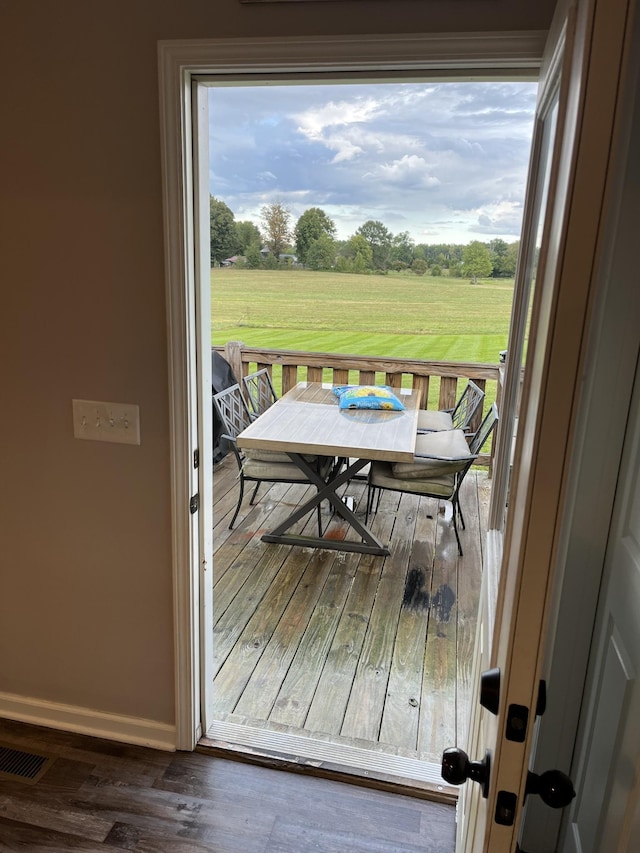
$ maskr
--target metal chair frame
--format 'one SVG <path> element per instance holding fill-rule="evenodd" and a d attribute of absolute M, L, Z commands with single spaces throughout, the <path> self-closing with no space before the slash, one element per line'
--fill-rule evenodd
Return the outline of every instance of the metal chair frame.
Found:
<path fill-rule="evenodd" d="M 394 488 L 388 485 L 378 486 L 373 482 L 375 477 L 376 463 L 372 463 L 369 477 L 365 525 L 368 521 L 368 518 L 373 509 L 374 496 L 377 490 L 376 512 L 379 505 L 382 489 L 390 490 L 444 500 L 450 500 L 453 508 L 453 526 L 460 557 L 463 553 L 457 523 L 458 516 L 463 530 L 466 527 L 459 499 L 459 491 L 465 476 L 479 455 L 482 448 L 490 436 L 498 421 L 498 414 L 497 405 L 493 403 L 469 445 L 470 455 L 456 459 L 424 455 L 416 455 L 416 460 L 421 458 L 437 460 L 444 463 L 450 462 L 454 468 L 451 492 L 449 496 L 444 496 L 435 492 L 431 494 L 423 489 L 415 490 L 401 486 Z M 416 484 L 428 485 L 429 480 L 415 480 Z M 462 461 L 466 462 L 463 468 L 457 468 Z"/>
<path fill-rule="evenodd" d="M 243 382 L 251 410 L 253 420 L 265 411 L 278 399 L 276 394 L 268 368 L 263 368 L 243 377 Z"/>
<path fill-rule="evenodd" d="M 228 529 L 232 529 L 238 515 L 244 495 L 244 487 L 245 481 L 254 482 L 255 486 L 249 504 L 253 505 L 261 482 L 305 483 L 299 476 L 300 470 L 293 461 L 281 464 L 290 464 L 292 472 L 298 476 L 260 477 L 254 477 L 245 473 L 245 454 L 237 445 L 236 438 L 252 421 L 250 413 L 238 383 L 213 395 L 213 403 L 226 431 L 223 437 L 228 440 L 235 456 L 239 471 L 240 491 L 237 505 Z M 321 536 L 321 508 L 319 504 L 317 512 L 318 518 L 318 526 Z M 321 471 L 321 457 L 317 457 L 315 463 L 317 473 Z"/>
<path fill-rule="evenodd" d="M 469 380 L 467 385 L 451 414 L 452 414 L 453 428 L 462 430 L 467 432 L 470 424 L 474 416 L 484 401 L 485 393 L 478 385 L 471 380 Z"/>
<path fill-rule="evenodd" d="M 452 429 L 462 429 L 464 432 L 469 433 L 469 427 L 476 413 L 484 401 L 485 393 L 475 382 L 469 379 L 466 387 L 457 401 L 455 407 L 451 409 L 440 410 L 452 415 Z M 426 433 L 432 430 L 422 429 L 418 428 L 418 433 Z"/>

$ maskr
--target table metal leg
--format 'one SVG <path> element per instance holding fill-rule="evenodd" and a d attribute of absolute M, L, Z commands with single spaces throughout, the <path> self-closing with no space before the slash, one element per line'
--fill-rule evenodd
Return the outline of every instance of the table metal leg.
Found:
<path fill-rule="evenodd" d="M 356 516 L 337 493 L 337 489 L 368 464 L 369 460 L 357 459 L 326 482 L 300 454 L 288 453 L 291 459 L 305 474 L 311 483 L 317 486 L 317 492 L 271 532 L 263 535 L 262 541 L 276 543 L 343 551 L 350 551 L 385 556 L 389 554 L 389 550 Z M 292 534 L 286 534 L 286 530 L 320 504 L 325 499 L 329 501 L 337 513 L 361 536 L 362 542 L 329 539 L 324 537 L 315 537 Z"/>

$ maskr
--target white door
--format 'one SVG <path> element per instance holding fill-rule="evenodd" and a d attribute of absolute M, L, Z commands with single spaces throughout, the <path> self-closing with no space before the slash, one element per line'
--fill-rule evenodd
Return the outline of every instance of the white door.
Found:
<path fill-rule="evenodd" d="M 577 794 L 559 850 L 569 853 L 593 853 L 601 851 L 638 851 L 640 847 L 640 639 L 640 384 L 636 378 L 635 399 L 628 427 L 605 566 L 604 586 L 599 609 L 580 746 L 575 776 Z"/>
<path fill-rule="evenodd" d="M 557 100 L 557 120 L 546 211 L 535 288 L 530 338 L 499 581 L 496 593 L 495 628 L 491 630 L 491 571 L 484 572 L 488 599 L 482 606 L 478 648 L 486 651 L 478 656 L 477 670 L 500 669 L 498 715 L 479 708 L 472 722 L 469 759 L 480 762 L 488 750 L 491 762 L 486 799 L 476 784 L 462 799 L 457 850 L 503 852 L 515 849 L 523 804 L 544 650 L 542 640 L 549 609 L 551 584 L 563 514 L 568 463 L 574 448 L 576 406 L 579 399 L 583 337 L 599 250 L 598 238 L 614 119 L 627 12 L 627 0 L 581 0 L 574 4 L 560 4 L 547 49 L 547 75 L 560 66 L 562 70 Z M 483 771 L 478 764 L 469 768 L 475 776 Z M 501 538 L 496 535 L 494 552 L 500 552 Z M 548 121 L 554 110 L 547 110 Z"/>
<path fill-rule="evenodd" d="M 640 295 L 637 284 L 637 225 L 640 213 L 640 162 L 637 155 L 640 138 L 640 20 L 636 17 L 629 29 L 631 66 L 623 92 L 628 96 L 622 113 L 629 118 L 628 132 L 621 132 L 617 155 L 620 164 L 614 192 L 620 199 L 610 223 L 611 248 L 602 273 L 607 282 L 606 293 L 596 313 L 600 324 L 599 345 L 593 352 L 594 376 L 589 433 L 593 431 L 600 453 L 619 459 L 618 478 L 603 476 L 607 468 L 591 463 L 598 475 L 597 490 L 606 494 L 613 505 L 601 589 L 575 756 L 571 773 L 578 794 L 565 820 L 559 849 L 563 853 L 640 850 L 640 508 Z M 608 418 L 601 415 L 603 394 L 608 402 Z M 582 540 L 589 541 L 591 537 L 580 524 Z"/>

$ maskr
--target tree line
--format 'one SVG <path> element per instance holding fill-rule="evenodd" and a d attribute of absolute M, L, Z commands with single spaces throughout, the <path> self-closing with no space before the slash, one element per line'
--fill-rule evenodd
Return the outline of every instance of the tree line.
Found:
<path fill-rule="evenodd" d="M 512 278 L 515 274 L 519 242 L 508 243 L 500 238 L 485 243 L 476 240 L 468 244 L 416 244 L 407 231 L 393 235 L 380 221 L 368 220 L 347 240 L 336 240 L 336 223 L 319 207 L 306 209 L 294 224 L 291 212 L 278 201 L 261 207 L 261 228 L 249 221 L 236 221 L 232 210 L 222 201 L 210 195 L 210 243 L 211 265 L 217 266 L 235 255 L 238 263 L 250 268 L 277 268 L 283 264 L 296 263 L 312 270 L 363 273 L 409 270 L 419 275 L 427 273 L 437 276 L 447 269 L 448 275 L 467 278 L 476 283 L 479 278 Z"/>

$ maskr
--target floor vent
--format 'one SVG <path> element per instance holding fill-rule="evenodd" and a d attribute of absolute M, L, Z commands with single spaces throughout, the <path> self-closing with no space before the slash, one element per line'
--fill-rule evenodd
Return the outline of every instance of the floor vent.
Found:
<path fill-rule="evenodd" d="M 51 756 L 28 752 L 0 744 L 0 779 L 19 781 L 29 784 L 35 784 L 47 770 L 54 760 Z"/>

